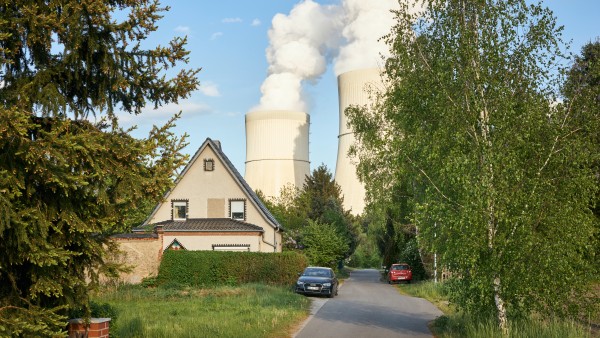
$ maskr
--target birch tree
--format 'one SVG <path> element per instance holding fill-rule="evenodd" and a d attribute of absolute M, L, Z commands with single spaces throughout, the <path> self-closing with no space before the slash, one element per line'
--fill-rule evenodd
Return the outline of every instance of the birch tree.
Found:
<path fill-rule="evenodd" d="M 431 252 L 437 252 L 445 266 L 457 276 L 452 284 L 452 300 L 469 313 L 495 317 L 504 333 L 509 333 L 509 318 L 534 312 L 555 314 L 576 313 L 576 303 L 586 291 L 591 269 L 586 259 L 594 231 L 594 219 L 589 207 L 597 188 L 589 163 L 594 140 L 582 131 L 581 119 L 575 117 L 568 105 L 560 103 L 558 92 L 564 61 L 561 32 L 552 13 L 540 3 L 530 4 L 520 0 L 424 0 L 422 13 L 411 14 L 405 2 L 397 13 L 397 22 L 386 39 L 392 55 L 385 62 L 386 91 L 378 95 L 372 108 L 354 107 L 346 111 L 359 141 L 354 151 L 360 161 L 359 176 L 365 181 L 371 203 L 388 198 L 386 191 L 407 181 L 412 190 L 411 216 L 418 230 L 419 243 Z"/>

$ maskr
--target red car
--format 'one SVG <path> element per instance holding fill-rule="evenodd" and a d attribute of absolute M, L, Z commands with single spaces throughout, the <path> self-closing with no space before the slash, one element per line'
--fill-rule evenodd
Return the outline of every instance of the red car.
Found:
<path fill-rule="evenodd" d="M 412 279 L 412 271 L 409 265 L 405 263 L 401 263 L 397 264 L 392 264 L 388 273 L 387 279 L 389 284 L 405 281 L 408 283 L 410 283 Z"/>

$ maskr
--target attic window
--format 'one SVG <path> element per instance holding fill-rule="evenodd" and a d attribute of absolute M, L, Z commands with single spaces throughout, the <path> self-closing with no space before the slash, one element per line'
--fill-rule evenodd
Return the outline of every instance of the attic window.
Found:
<path fill-rule="evenodd" d="M 214 160 L 212 159 L 204 159 L 204 170 L 207 171 L 213 171 L 214 169 Z"/>
<path fill-rule="evenodd" d="M 188 201 L 186 200 L 173 200 L 171 201 L 172 207 L 172 219 L 176 221 L 184 221 L 187 219 L 188 211 Z"/>

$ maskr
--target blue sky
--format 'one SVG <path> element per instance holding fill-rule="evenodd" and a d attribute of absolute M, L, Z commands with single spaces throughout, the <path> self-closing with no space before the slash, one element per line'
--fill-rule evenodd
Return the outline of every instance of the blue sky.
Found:
<path fill-rule="evenodd" d="M 299 1 L 285 0 L 230 0 L 208 1 L 186 0 L 163 0 L 162 4 L 172 7 L 158 24 L 159 28 L 149 39 L 149 45 L 166 44 L 174 36 L 188 36 L 189 67 L 202 68 L 199 77 L 202 86 L 188 99 L 176 106 L 172 105 L 162 107 L 155 111 L 148 109 L 138 116 L 125 116 L 121 121 L 126 126 L 137 125 L 139 130 L 134 133 L 142 136 L 155 124 L 162 124 L 177 111 L 184 111 L 174 130 L 179 136 L 187 132 L 189 144 L 184 151 L 192 155 L 207 137 L 221 141 L 224 152 L 243 175 L 245 164 L 245 114 L 259 103 L 261 96 L 260 87 L 267 75 L 268 66 L 265 51 L 269 44 L 268 32 L 274 16 L 278 13 L 288 14 Z M 337 81 L 331 65 L 315 83 L 305 84 L 304 91 L 308 112 L 311 116 L 310 137 L 310 160 L 312 169 L 323 163 L 334 173 L 337 151 L 338 115 Z M 559 24 L 565 26 L 563 37 L 567 41 L 572 40 L 572 52 L 579 53 L 583 45 L 600 35 L 600 0 L 548 0 L 544 3 L 553 10 Z M 339 0 L 317 1 L 321 4 L 339 4 Z"/>

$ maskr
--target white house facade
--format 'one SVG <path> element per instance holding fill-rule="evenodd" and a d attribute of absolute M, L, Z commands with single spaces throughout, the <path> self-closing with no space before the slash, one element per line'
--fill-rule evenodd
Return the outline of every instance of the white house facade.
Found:
<path fill-rule="evenodd" d="M 154 225 L 156 233 L 162 238 L 162 250 L 172 249 L 177 250 L 218 250 L 264 252 L 281 252 L 282 246 L 281 241 L 283 229 L 252 190 L 222 151 L 219 142 L 208 138 L 198 150 L 184 169 L 173 187 L 156 207 L 142 226 Z"/>

